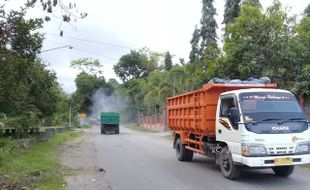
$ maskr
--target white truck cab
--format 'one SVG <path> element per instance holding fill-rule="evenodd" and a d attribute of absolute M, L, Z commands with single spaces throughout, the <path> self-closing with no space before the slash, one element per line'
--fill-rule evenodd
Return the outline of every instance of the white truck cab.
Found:
<path fill-rule="evenodd" d="M 227 149 L 220 156 L 220 166 L 224 176 L 226 171 L 229 178 L 233 178 L 239 166 L 245 166 L 257 168 L 272 168 L 277 175 L 282 176 L 287 176 L 292 173 L 295 165 L 305 164 L 310 163 L 310 134 L 309 123 L 305 118 L 303 113 L 294 95 L 287 90 L 251 88 L 249 89 L 242 89 L 224 92 L 220 96 L 217 109 L 216 118 L 216 141 L 227 144 Z"/>

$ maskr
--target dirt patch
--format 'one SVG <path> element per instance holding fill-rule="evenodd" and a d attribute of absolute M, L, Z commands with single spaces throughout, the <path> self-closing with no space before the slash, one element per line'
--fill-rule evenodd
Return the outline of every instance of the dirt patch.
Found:
<path fill-rule="evenodd" d="M 62 171 L 64 176 L 67 183 L 67 190 L 83 190 L 90 189 L 94 190 L 99 189 L 112 189 L 109 183 L 105 178 L 105 172 L 104 168 L 100 167 L 98 164 L 96 147 L 89 134 L 85 136 L 68 143 L 64 144 L 60 150 L 60 157 L 63 167 Z"/>
<path fill-rule="evenodd" d="M 3 190 L 7 190 L 16 189 L 17 185 L 18 184 L 7 176 L 3 174 L 0 173 L 0 186 L 1 184 L 0 189 Z"/>
<path fill-rule="evenodd" d="M 26 174 L 22 176 L 17 178 L 18 179 L 13 179 L 7 175 L 0 173 L 0 190 L 26 190 L 30 188 L 28 187 L 33 187 L 33 184 L 37 181 L 39 181 L 42 177 L 42 173 L 38 174 L 37 171 L 35 171 L 31 173 L 26 175 Z"/>

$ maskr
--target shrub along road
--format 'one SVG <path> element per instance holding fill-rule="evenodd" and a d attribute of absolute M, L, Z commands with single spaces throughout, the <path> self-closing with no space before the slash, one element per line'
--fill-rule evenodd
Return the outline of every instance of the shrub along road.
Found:
<path fill-rule="evenodd" d="M 160 133 L 153 133 L 143 132 L 121 127 L 119 135 L 101 135 L 99 127 L 94 127 L 88 130 L 89 135 L 82 141 L 71 144 L 69 152 L 64 153 L 69 155 L 73 152 L 72 156 L 66 156 L 65 163 L 71 163 L 71 168 L 82 168 L 80 174 L 75 174 L 66 178 L 70 189 L 104 189 L 123 190 L 146 189 L 150 190 L 167 189 L 177 189 L 181 190 L 200 189 L 225 189 L 229 190 L 250 189 L 256 190 L 265 189 L 277 189 L 281 190 L 300 189 L 309 189 L 310 183 L 309 178 L 310 170 L 305 168 L 297 167 L 293 175 L 288 178 L 283 178 L 275 176 L 271 169 L 245 171 L 239 180 L 235 181 L 231 181 L 224 178 L 221 173 L 219 168 L 214 164 L 213 160 L 209 160 L 199 155 L 195 155 L 192 162 L 180 162 L 176 160 L 175 152 L 172 148 L 172 143 L 171 139 L 167 138 Z M 98 168 L 103 168 L 103 173 L 97 172 Z"/>
<path fill-rule="evenodd" d="M 80 132 L 72 131 L 62 133 L 58 134 L 44 142 L 33 145 L 24 150 L 19 144 L 18 141 L 10 138 L 0 138 L 0 190 L 23 189 L 41 189 L 39 190 L 65 189 L 65 182 L 61 174 L 62 170 L 57 158 L 58 148 L 64 141 L 69 141 L 82 135 Z"/>

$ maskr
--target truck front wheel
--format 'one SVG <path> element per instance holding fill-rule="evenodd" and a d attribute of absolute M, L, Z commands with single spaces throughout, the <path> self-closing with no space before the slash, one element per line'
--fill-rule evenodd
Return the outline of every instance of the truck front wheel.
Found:
<path fill-rule="evenodd" d="M 105 134 L 104 125 L 101 125 L 101 134 Z"/>
<path fill-rule="evenodd" d="M 240 174 L 240 168 L 234 164 L 231 154 L 228 148 L 229 147 L 223 147 L 223 148 L 220 155 L 220 168 L 222 173 L 225 178 L 233 180 L 239 178 Z"/>
<path fill-rule="evenodd" d="M 176 147 L 175 145 L 176 151 L 176 155 L 178 160 L 181 161 L 191 161 L 193 158 L 193 152 L 185 148 L 185 145 L 182 144 L 180 138 L 178 138 L 176 142 Z"/>
<path fill-rule="evenodd" d="M 278 166 L 273 168 L 272 168 L 274 172 L 277 176 L 283 177 L 287 177 L 292 174 L 294 170 L 294 166 Z"/>

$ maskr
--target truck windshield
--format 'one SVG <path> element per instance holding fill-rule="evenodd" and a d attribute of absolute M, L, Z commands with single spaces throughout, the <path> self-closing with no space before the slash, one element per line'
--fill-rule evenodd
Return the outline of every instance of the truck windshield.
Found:
<path fill-rule="evenodd" d="M 241 93 L 239 96 L 240 105 L 242 114 L 245 122 L 245 126 L 247 130 L 252 132 L 261 134 L 286 133 L 300 133 L 305 131 L 308 127 L 307 121 L 305 120 L 304 115 L 299 106 L 297 102 L 295 97 L 290 93 L 280 92 L 253 92 L 249 93 Z"/>
<path fill-rule="evenodd" d="M 244 118 L 245 122 L 266 121 L 270 122 L 277 120 L 286 120 L 290 118 L 293 120 L 304 120 L 304 115 L 299 106 L 297 102 L 295 97 L 291 93 L 281 92 L 252 92 L 248 93 L 240 93 L 239 98 L 241 108 Z"/>

